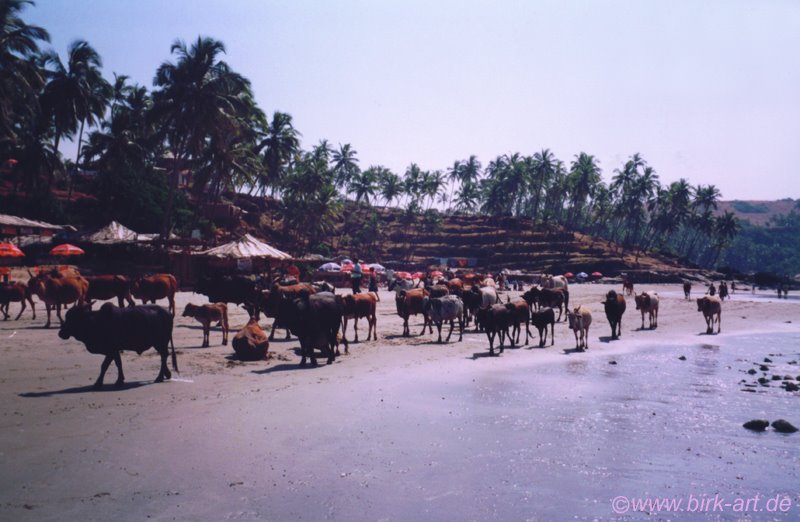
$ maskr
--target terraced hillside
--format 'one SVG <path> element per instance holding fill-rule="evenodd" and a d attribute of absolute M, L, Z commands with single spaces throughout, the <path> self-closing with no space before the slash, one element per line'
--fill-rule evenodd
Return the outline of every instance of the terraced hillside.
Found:
<path fill-rule="evenodd" d="M 495 270 L 503 268 L 560 273 L 564 271 L 587 272 L 599 271 L 610 276 L 637 270 L 671 271 L 678 268 L 674 260 L 660 257 L 640 256 L 637 261 L 634 251 L 621 255 L 613 244 L 559 228 L 536 225 L 528 219 L 467 216 L 443 216 L 438 225 L 426 227 L 421 221 L 409 222 L 400 212 L 384 209 L 381 213 L 383 232 L 376 257 L 421 265 L 437 264 L 437 260 L 443 258 L 473 258 L 479 267 Z M 355 227 L 351 225 L 353 229 L 345 231 L 347 236 L 356 233 Z"/>

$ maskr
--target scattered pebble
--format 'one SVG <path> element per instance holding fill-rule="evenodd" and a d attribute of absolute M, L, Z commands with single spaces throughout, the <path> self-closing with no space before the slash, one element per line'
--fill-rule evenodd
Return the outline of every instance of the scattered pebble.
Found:
<path fill-rule="evenodd" d="M 682 355 L 682 357 L 681 355 L 678 359 L 682 361 L 685 361 L 687 358 L 686 357 Z"/>
<path fill-rule="evenodd" d="M 784 387 L 788 392 L 800 391 L 800 387 L 796 384 L 792 382 L 785 381 L 784 383 Z"/>
<path fill-rule="evenodd" d="M 769 369 L 769 367 L 765 365 L 761 365 L 759 369 L 762 371 L 768 371 Z"/>
<path fill-rule="evenodd" d="M 778 381 L 782 380 L 782 377 L 778 375 L 772 375 L 772 380 L 774 381 Z"/>
<path fill-rule="evenodd" d="M 798 431 L 798 429 L 786 420 L 780 419 L 772 422 L 772 427 L 777 431 L 781 433 L 793 433 Z"/>
<path fill-rule="evenodd" d="M 608 362 L 610 363 L 608 364 L 613 365 L 617 365 L 617 362 L 613 360 Z"/>
<path fill-rule="evenodd" d="M 774 362 L 769 358 L 765 357 L 763 360 L 764 363 L 769 363 Z"/>
<path fill-rule="evenodd" d="M 744 428 L 755 431 L 765 431 L 770 424 L 768 420 L 753 419 L 743 424 Z"/>
<path fill-rule="evenodd" d="M 753 375 L 757 373 L 758 372 L 754 369 L 749 369 L 747 373 L 751 375 Z"/>

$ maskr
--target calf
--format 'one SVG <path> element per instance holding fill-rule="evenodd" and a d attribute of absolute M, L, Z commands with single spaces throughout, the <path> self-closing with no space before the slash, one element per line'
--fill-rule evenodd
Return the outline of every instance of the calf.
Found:
<path fill-rule="evenodd" d="M 256 318 L 252 317 L 247 324 L 238 332 L 237 332 L 232 340 L 232 345 L 237 357 L 241 360 L 255 361 L 256 360 L 263 360 L 267 358 L 269 343 L 266 333 L 260 327 Z"/>
<path fill-rule="evenodd" d="M 353 319 L 354 338 L 354 342 L 358 342 L 358 336 L 357 323 L 359 318 L 366 318 L 368 322 L 368 335 L 367 340 L 369 341 L 372 334 L 373 340 L 377 340 L 376 315 L 376 309 L 379 298 L 377 293 L 371 292 L 358 294 L 349 294 L 342 297 L 344 308 L 342 334 L 345 338 L 348 319 Z"/>
<path fill-rule="evenodd" d="M 571 312 L 567 310 L 567 316 L 569 324 L 569 328 L 574 331 L 576 342 L 576 349 L 581 350 L 588 350 L 588 336 L 589 328 L 592 322 L 592 317 L 591 312 L 587 307 L 580 305 Z"/>
<path fill-rule="evenodd" d="M 612 340 L 616 340 L 621 334 L 621 319 L 626 309 L 626 302 L 623 295 L 618 295 L 614 290 L 610 290 L 607 294 L 605 300 L 600 304 L 603 304 L 605 313 L 611 327 L 612 336 Z M 638 308 L 638 300 L 637 302 L 637 310 Z"/>
<path fill-rule="evenodd" d="M 20 302 L 21 306 L 20 311 L 15 320 L 19 319 L 26 308 L 26 301 L 30 304 L 32 311 L 32 318 L 36 319 L 35 309 L 35 305 L 32 299 L 32 294 L 26 284 L 21 282 L 11 282 L 7 283 L 0 283 L 0 311 L 4 316 L 4 321 L 10 317 L 9 310 L 11 302 Z"/>
<path fill-rule="evenodd" d="M 482 307 L 477 311 L 476 320 L 485 331 L 490 344 L 490 355 L 495 355 L 493 345 L 496 334 L 499 338 L 500 343 L 499 348 L 501 354 L 504 350 L 504 342 L 506 337 L 509 337 L 511 346 L 514 346 L 514 340 L 509 333 L 509 329 L 513 324 L 513 316 L 511 311 L 504 304 L 495 304 L 488 307 Z"/>
<path fill-rule="evenodd" d="M 519 344 L 521 335 L 521 324 L 524 323 L 526 327 L 526 340 L 524 344 L 527 345 L 529 341 L 530 332 L 531 312 L 527 303 L 523 298 L 518 298 L 513 301 L 508 302 L 506 306 L 512 313 L 513 326 L 511 335 L 512 339 L 516 338 L 516 343 Z"/>
<path fill-rule="evenodd" d="M 154 382 L 162 382 L 164 378 L 171 379 L 171 374 L 166 363 L 169 352 L 169 345 L 172 344 L 172 368 L 178 372 L 175 348 L 172 339 L 173 317 L 167 310 L 159 306 L 147 305 L 119 308 L 110 303 L 106 303 L 97 311 L 92 311 L 89 305 L 78 305 L 68 310 L 58 335 L 65 340 L 71 336 L 84 344 L 90 353 L 101 354 L 105 356 L 99 376 L 94 385 L 96 389 L 103 385 L 104 376 L 111 362 L 115 362 L 118 369 L 117 386 L 121 386 L 124 381 L 120 351 L 125 350 L 136 351 L 139 355 L 151 347 L 156 349 L 161 357 L 160 371 Z"/>
<path fill-rule="evenodd" d="M 644 329 L 645 318 L 645 314 L 648 314 L 649 320 L 649 329 L 657 329 L 658 323 L 659 298 L 657 292 L 645 292 L 635 297 L 636 306 L 636 310 L 640 310 L 642 320 L 641 329 Z"/>
<path fill-rule="evenodd" d="M 222 344 L 227 346 L 228 340 L 228 326 L 227 303 L 219 303 L 196 305 L 188 302 L 183 313 L 183 317 L 192 317 L 202 324 L 203 328 L 203 342 L 202 347 L 209 347 L 210 327 L 211 323 L 217 322 L 217 325 L 222 327 L 223 338 Z"/>
<path fill-rule="evenodd" d="M 426 325 L 429 329 L 429 333 L 432 333 L 432 326 L 424 312 L 424 297 L 429 297 L 428 292 L 423 288 L 405 291 L 405 290 L 398 291 L 395 298 L 397 313 L 403 320 L 403 337 L 411 336 L 408 321 L 411 315 L 422 314 L 424 319 L 423 328 L 419 335 L 424 334 Z"/>
<path fill-rule="evenodd" d="M 551 335 L 551 347 L 554 343 L 554 334 L 555 314 L 553 308 L 544 308 L 542 309 L 531 312 L 531 321 L 537 329 L 539 333 L 539 347 L 545 347 L 547 336 L 547 326 L 550 325 Z"/>
<path fill-rule="evenodd" d="M 459 324 L 459 341 L 463 339 L 464 319 L 464 308 L 462 300 L 458 296 L 449 295 L 440 297 L 423 297 L 423 306 L 424 312 L 429 322 L 437 325 L 438 335 L 438 343 L 442 343 L 441 330 L 444 322 L 449 320 L 450 326 L 450 330 L 445 342 L 449 342 L 451 336 L 454 328 L 454 322 L 457 320 Z"/>
<path fill-rule="evenodd" d="M 707 327 L 706 334 L 712 334 L 715 320 L 718 326 L 717 334 L 721 332 L 721 301 L 719 297 L 715 296 L 703 296 L 705 297 L 696 299 L 698 307 L 698 312 L 702 312 L 706 321 Z"/>

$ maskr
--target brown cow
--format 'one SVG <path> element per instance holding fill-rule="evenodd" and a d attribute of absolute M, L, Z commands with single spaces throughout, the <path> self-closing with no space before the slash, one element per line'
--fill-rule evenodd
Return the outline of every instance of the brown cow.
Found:
<path fill-rule="evenodd" d="M 119 307 L 123 307 L 126 301 L 130 307 L 135 305 L 130 292 L 130 281 L 127 277 L 120 275 L 101 275 L 97 276 L 85 276 L 89 284 L 87 296 L 87 300 L 105 300 L 117 298 Z"/>
<path fill-rule="evenodd" d="M 232 341 L 232 346 L 238 358 L 242 360 L 248 360 L 250 361 L 267 359 L 269 344 L 267 335 L 260 327 L 256 318 L 252 317 L 249 321 L 246 326 L 236 333 Z"/>
<path fill-rule="evenodd" d="M 707 324 L 707 334 L 712 334 L 715 320 L 716 320 L 718 327 L 717 333 L 720 333 L 721 329 L 721 301 L 719 297 L 715 296 L 703 296 L 705 297 L 696 299 L 698 307 L 698 312 L 702 312 Z"/>
<path fill-rule="evenodd" d="M 359 318 L 366 318 L 368 322 L 368 335 L 367 340 L 370 341 L 370 334 L 373 334 L 373 340 L 377 340 L 376 313 L 377 302 L 380 300 L 376 292 L 372 292 L 357 294 L 350 294 L 343 296 L 344 308 L 342 334 L 345 338 L 348 319 L 353 319 L 354 338 L 354 342 L 358 342 L 358 336 L 357 323 Z"/>
<path fill-rule="evenodd" d="M 309 296 L 317 293 L 313 285 L 306 283 L 299 283 L 291 285 L 284 285 L 274 284 L 271 290 L 262 292 L 258 310 L 263 310 L 266 316 L 275 318 L 269 338 L 270 342 L 274 339 L 275 333 L 277 328 L 285 328 L 287 341 L 291 338 L 290 328 L 284 325 L 284 318 L 280 317 L 279 311 L 282 309 L 281 304 L 284 299 L 290 301 L 295 299 L 304 295 Z"/>
<path fill-rule="evenodd" d="M 464 289 L 464 284 L 462 280 L 458 278 L 454 278 L 449 280 L 446 284 L 449 288 L 450 294 L 455 295 L 461 297 L 463 293 Z"/>
<path fill-rule="evenodd" d="M 526 340 L 524 344 L 527 345 L 529 341 L 530 332 L 531 312 L 528 304 L 523 298 L 516 298 L 515 300 L 508 302 L 506 306 L 512 313 L 512 325 L 511 338 L 516 340 L 516 344 L 520 344 L 521 330 L 521 324 L 524 323 L 526 327 Z"/>
<path fill-rule="evenodd" d="M 28 286 L 30 292 L 37 295 L 45 304 L 47 315 L 47 322 L 44 328 L 49 328 L 51 323 L 51 311 L 54 307 L 59 321 L 63 325 L 63 319 L 61 315 L 61 306 L 75 303 L 84 304 L 88 288 L 88 281 L 77 272 L 63 273 L 55 270 L 34 275 L 29 271 L 30 278 Z"/>
<path fill-rule="evenodd" d="M 228 340 L 228 327 L 227 303 L 219 303 L 196 305 L 188 302 L 183 313 L 183 317 L 192 317 L 202 324 L 203 328 L 203 342 L 202 347 L 209 347 L 210 327 L 211 323 L 217 322 L 217 325 L 222 327 L 223 337 L 222 344 L 227 346 Z"/>
<path fill-rule="evenodd" d="M 634 283 L 628 280 L 623 281 L 623 294 L 630 296 L 634 294 Z"/>
<path fill-rule="evenodd" d="M 652 292 L 643 292 L 641 295 L 635 296 L 636 309 L 641 311 L 642 322 L 641 329 L 644 329 L 644 324 L 645 314 L 648 314 L 649 320 L 649 328 L 653 329 L 657 328 L 658 324 L 659 296 L 656 292 L 650 291 Z"/>
<path fill-rule="evenodd" d="M 403 319 L 403 337 L 410 336 L 410 332 L 408 322 L 410 315 L 422 314 L 424 319 L 423 328 L 420 335 L 424 333 L 426 325 L 429 329 L 429 333 L 432 333 L 432 325 L 424 311 L 424 298 L 430 294 L 423 288 L 407 290 L 402 290 L 396 293 L 395 301 L 398 315 Z"/>
<path fill-rule="evenodd" d="M 612 340 L 618 339 L 621 335 L 621 320 L 626 308 L 626 302 L 623 295 L 619 295 L 613 290 L 611 290 L 607 293 L 605 301 L 601 302 L 604 306 L 605 313 L 611 327 L 612 335 Z M 638 308 L 638 296 L 637 299 L 637 310 Z"/>
<path fill-rule="evenodd" d="M 174 318 L 175 312 L 175 294 L 177 290 L 177 280 L 172 274 L 154 274 L 149 276 L 141 276 L 134 279 L 131 284 L 130 289 L 132 296 L 143 301 L 143 305 L 151 302 L 155 304 L 156 300 L 166 298 L 169 303 L 169 310 Z"/>
<path fill-rule="evenodd" d="M 21 302 L 21 309 L 15 320 L 18 320 L 26 308 L 26 300 L 31 306 L 33 317 L 34 320 L 36 318 L 35 307 L 30 290 L 26 284 L 22 282 L 11 282 L 7 283 L 0 283 L 0 311 L 4 316 L 5 321 L 11 316 L 9 314 L 10 302 Z"/>

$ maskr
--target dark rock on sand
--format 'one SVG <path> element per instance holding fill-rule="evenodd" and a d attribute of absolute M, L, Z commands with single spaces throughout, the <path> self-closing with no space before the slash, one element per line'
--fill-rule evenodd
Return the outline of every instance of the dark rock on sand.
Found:
<path fill-rule="evenodd" d="M 686 360 L 686 357 L 682 355 L 682 356 L 679 357 L 679 360 L 684 361 Z"/>
<path fill-rule="evenodd" d="M 751 375 L 753 375 L 757 373 L 758 372 L 754 369 L 749 369 L 747 373 Z"/>
<path fill-rule="evenodd" d="M 768 363 L 774 362 L 770 359 L 765 357 L 763 360 L 763 362 Z"/>
<path fill-rule="evenodd" d="M 773 422 L 772 425 L 773 429 L 781 433 L 793 433 L 798 431 L 798 428 L 797 428 L 787 421 L 782 419 L 780 419 Z"/>
<path fill-rule="evenodd" d="M 610 363 L 608 364 L 613 365 L 617 365 L 617 362 L 613 360 L 608 362 Z"/>
<path fill-rule="evenodd" d="M 763 420 L 755 419 L 747 422 L 743 424 L 744 428 L 755 431 L 765 431 L 770 424 L 768 420 Z"/>
<path fill-rule="evenodd" d="M 761 365 L 759 369 L 762 371 L 768 371 L 769 369 L 769 367 L 765 365 Z"/>
<path fill-rule="evenodd" d="M 760 384 L 768 386 L 769 380 L 764 377 L 760 377 L 758 380 L 758 381 Z"/>
<path fill-rule="evenodd" d="M 777 375 L 772 375 L 772 380 L 775 381 L 783 380 L 783 378 L 781 376 Z"/>
<path fill-rule="evenodd" d="M 796 384 L 792 382 L 784 382 L 784 387 L 788 392 L 800 391 L 800 387 Z"/>

